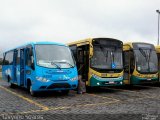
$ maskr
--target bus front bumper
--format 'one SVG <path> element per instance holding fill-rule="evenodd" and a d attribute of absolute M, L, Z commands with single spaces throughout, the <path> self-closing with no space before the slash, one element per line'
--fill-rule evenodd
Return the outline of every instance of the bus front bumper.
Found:
<path fill-rule="evenodd" d="M 96 78 L 92 76 L 90 80 L 90 85 L 88 86 L 118 86 L 123 85 L 123 77 L 115 78 Z"/>
<path fill-rule="evenodd" d="M 76 81 L 70 82 L 72 81 L 66 82 L 57 82 L 59 81 L 55 82 L 49 81 L 51 82 L 36 82 L 33 84 L 32 85 L 32 90 L 35 91 L 52 91 L 67 90 L 72 90 L 76 89 L 78 85 L 78 81 Z"/>
<path fill-rule="evenodd" d="M 142 78 L 134 76 L 132 76 L 131 79 L 131 84 L 134 84 L 132 85 L 136 84 L 135 85 L 138 84 L 152 83 L 154 83 L 158 82 L 158 78 L 154 77 L 156 78 Z"/>

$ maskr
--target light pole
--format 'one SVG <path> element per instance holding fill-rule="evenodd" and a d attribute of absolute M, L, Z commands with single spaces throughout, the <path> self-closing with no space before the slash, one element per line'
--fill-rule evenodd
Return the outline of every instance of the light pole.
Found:
<path fill-rule="evenodd" d="M 156 10 L 156 11 L 158 14 L 158 40 L 157 45 L 159 45 L 159 26 L 160 14 L 160 10 Z"/>

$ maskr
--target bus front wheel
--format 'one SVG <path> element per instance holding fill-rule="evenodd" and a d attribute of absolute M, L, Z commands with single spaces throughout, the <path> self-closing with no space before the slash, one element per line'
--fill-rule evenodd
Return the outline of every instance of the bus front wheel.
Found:
<path fill-rule="evenodd" d="M 29 92 L 31 96 L 36 96 L 35 92 L 32 90 L 32 85 L 30 80 L 28 80 L 28 86 L 27 84 L 28 88 L 27 86 Z"/>
<path fill-rule="evenodd" d="M 30 85 L 29 90 L 31 96 L 36 96 L 36 94 L 32 89 L 32 85 Z"/>

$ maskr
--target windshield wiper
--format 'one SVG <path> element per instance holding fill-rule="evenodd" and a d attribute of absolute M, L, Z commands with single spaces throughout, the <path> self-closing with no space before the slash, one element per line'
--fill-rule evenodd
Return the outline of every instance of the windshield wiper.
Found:
<path fill-rule="evenodd" d="M 114 63 L 114 52 L 112 50 L 111 54 L 112 58 L 112 63 Z"/>
<path fill-rule="evenodd" d="M 73 68 L 74 66 L 68 62 L 64 61 L 66 62 L 56 62 L 59 63 L 65 63 L 69 65 Z"/>
<path fill-rule="evenodd" d="M 148 64 L 148 71 L 150 71 L 150 66 L 149 65 L 150 59 L 151 49 L 149 49 L 149 52 L 147 56 L 147 53 L 144 52 L 142 48 L 139 48 L 139 49 L 141 53 L 145 58 Z"/>
<path fill-rule="evenodd" d="M 145 52 L 144 52 L 142 48 L 139 48 L 139 50 L 144 57 L 145 57 L 146 61 L 147 61 L 147 57 Z"/>
<path fill-rule="evenodd" d="M 57 69 L 58 67 L 61 71 L 61 67 L 54 62 L 51 62 L 51 64 L 53 64 L 57 66 Z"/>
<path fill-rule="evenodd" d="M 108 56 L 108 50 L 106 50 L 106 55 L 105 52 L 102 46 L 100 46 L 100 48 L 103 54 L 106 58 L 106 62 L 107 64 Z"/>

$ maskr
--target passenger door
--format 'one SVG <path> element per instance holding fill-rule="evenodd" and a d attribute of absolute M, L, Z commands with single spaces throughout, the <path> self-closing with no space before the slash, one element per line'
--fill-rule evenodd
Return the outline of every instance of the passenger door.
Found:
<path fill-rule="evenodd" d="M 84 81 L 88 81 L 88 77 L 89 65 L 89 51 L 88 53 L 89 49 L 89 45 L 85 45 L 78 47 L 77 52 L 78 57 L 77 55 L 78 61 L 77 59 L 78 63 L 77 61 L 78 66 L 77 64 L 78 68 L 78 72 L 81 76 L 82 75 L 83 82 Z"/>
<path fill-rule="evenodd" d="M 124 84 L 130 84 L 130 51 L 123 51 L 123 55 L 124 67 Z"/>
<path fill-rule="evenodd" d="M 20 49 L 20 86 L 24 86 L 25 76 L 25 60 L 26 50 L 24 49 Z"/>
<path fill-rule="evenodd" d="M 14 50 L 13 59 L 13 82 L 16 83 L 17 83 L 17 52 L 18 54 L 17 50 Z"/>
<path fill-rule="evenodd" d="M 18 49 L 15 51 L 16 57 L 15 68 L 15 72 L 16 82 L 19 86 L 20 84 L 20 49 Z"/>

